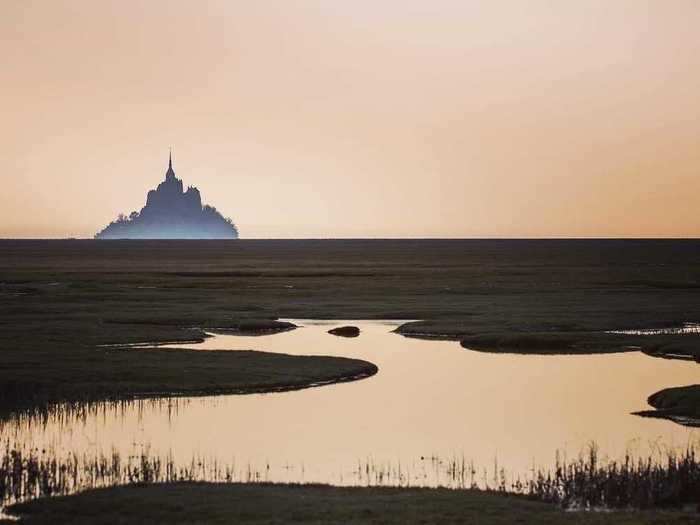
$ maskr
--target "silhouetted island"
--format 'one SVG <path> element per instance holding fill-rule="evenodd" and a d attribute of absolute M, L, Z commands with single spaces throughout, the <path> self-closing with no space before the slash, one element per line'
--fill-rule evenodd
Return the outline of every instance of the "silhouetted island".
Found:
<path fill-rule="evenodd" d="M 328 333 L 334 335 L 342 337 L 350 337 L 348 338 L 357 337 L 360 335 L 360 329 L 355 326 L 342 326 L 329 330 Z"/>
<path fill-rule="evenodd" d="M 100 232 L 95 235 L 95 239 L 238 239 L 238 230 L 232 220 L 223 216 L 212 206 L 202 204 L 199 190 L 191 185 L 183 192 L 183 184 L 181 179 L 176 178 L 172 165 L 171 155 L 165 179 L 156 189 L 148 191 L 146 205 L 138 212 L 134 211 L 128 217 L 122 214 Z"/>

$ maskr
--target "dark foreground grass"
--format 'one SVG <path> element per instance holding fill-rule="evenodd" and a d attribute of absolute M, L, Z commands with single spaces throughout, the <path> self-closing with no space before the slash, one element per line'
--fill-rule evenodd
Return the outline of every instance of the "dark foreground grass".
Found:
<path fill-rule="evenodd" d="M 22 516 L 22 524 L 58 524 L 63 523 L 100 525 L 107 524 L 204 523 L 211 524 L 345 523 L 394 524 L 470 523 L 485 525 L 503 525 L 517 523 L 548 524 L 661 524 L 694 523 L 696 515 L 672 512 L 569 513 L 549 505 L 524 498 L 476 491 L 437 489 L 350 488 L 310 485 L 219 484 L 206 483 L 176 483 L 119 487 L 87 491 L 73 496 L 41 499 L 13 506 L 9 510 Z"/>
<path fill-rule="evenodd" d="M 451 338 L 484 350 L 557 353 L 621 351 L 636 345 L 657 355 L 680 355 L 693 359 L 700 354 L 700 334 L 671 334 L 640 337 L 604 333 L 611 330 L 673 326 L 700 320 L 700 241 L 391 241 L 0 241 L 0 411 L 63 401 L 124 398 L 145 392 L 157 395 L 221 387 L 220 381 L 238 365 L 212 353 L 188 354 L 141 352 L 120 353 L 97 345 L 149 341 L 180 341 L 202 338 L 202 329 L 252 333 L 283 329 L 273 321 L 278 318 L 419 319 L 424 321 L 401 328 L 403 334 Z M 275 385 L 285 378 L 270 375 L 262 382 Z M 226 388 L 241 388 L 242 375 Z M 281 362 L 267 372 L 285 368 Z M 259 384 L 260 375 L 249 379 Z"/>

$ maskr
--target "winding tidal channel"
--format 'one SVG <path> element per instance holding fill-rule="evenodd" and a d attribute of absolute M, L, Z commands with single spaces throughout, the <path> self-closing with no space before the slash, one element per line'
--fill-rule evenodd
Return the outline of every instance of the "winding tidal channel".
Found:
<path fill-rule="evenodd" d="M 197 458 L 232 466 L 238 480 L 254 479 L 283 482 L 319 482 L 347 485 L 372 483 L 457 486 L 451 466 L 458 463 L 474 465 L 477 481 L 493 477 L 494 470 L 504 468 L 510 478 L 527 477 L 534 467 L 552 467 L 556 452 L 573 459 L 594 441 L 604 455 L 616 459 L 628 451 L 640 456 L 694 443 L 698 432 L 669 421 L 637 417 L 630 412 L 646 409 L 646 397 L 663 388 L 700 382 L 700 368 L 696 363 L 652 358 L 638 352 L 581 356 L 551 356 L 484 353 L 461 348 L 458 342 L 412 339 L 393 333 L 400 321 L 322 321 L 292 320 L 299 329 L 267 336 L 216 335 L 199 344 L 167 345 L 173 347 L 226 351 L 255 350 L 302 355 L 324 355 L 360 358 L 376 364 L 380 372 L 368 379 L 287 392 L 107 404 L 80 414 L 59 411 L 49 416 L 10 420 L 0 425 L 0 437 L 60 455 L 117 452 L 125 458 L 147 452 L 185 466 Z M 328 329 L 348 324 L 360 327 L 360 337 L 345 338 L 327 334 Z"/>

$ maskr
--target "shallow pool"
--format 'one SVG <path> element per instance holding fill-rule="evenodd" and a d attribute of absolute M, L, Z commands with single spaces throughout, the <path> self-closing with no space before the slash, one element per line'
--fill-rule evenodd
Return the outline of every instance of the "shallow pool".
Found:
<path fill-rule="evenodd" d="M 179 347 L 233 351 L 250 349 L 293 354 L 355 357 L 373 362 L 380 368 L 377 375 L 364 380 L 282 393 L 205 397 L 108 405 L 83 413 L 59 412 L 49 417 L 8 421 L 1 426 L 0 435 L 41 449 L 49 447 L 59 455 L 77 452 L 161 455 L 184 465 L 197 458 L 232 466 L 237 478 L 281 481 L 359 484 L 464 485 L 451 470 L 458 464 L 475 465 L 472 475 L 479 484 L 492 480 L 494 471 L 504 468 L 509 477 L 527 477 L 532 468 L 553 466 L 556 451 L 573 458 L 594 441 L 604 455 L 620 457 L 628 450 L 640 455 L 685 445 L 696 439 L 697 431 L 663 420 L 642 418 L 629 413 L 647 408 L 646 397 L 662 388 L 698 383 L 700 367 L 692 362 L 655 359 L 638 352 L 584 356 L 572 355 L 554 356 L 483 353 L 462 348 L 455 342 L 406 338 L 393 332 L 400 321 L 317 321 L 293 320 L 301 328 L 280 334 L 252 337 L 219 334 L 200 344 L 186 344 Z M 328 329 L 349 323 L 362 330 L 358 338 L 344 338 L 327 334 Z"/>

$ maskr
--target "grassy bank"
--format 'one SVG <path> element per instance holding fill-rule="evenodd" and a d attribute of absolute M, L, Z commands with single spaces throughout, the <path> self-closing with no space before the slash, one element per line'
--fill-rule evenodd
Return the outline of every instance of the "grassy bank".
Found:
<path fill-rule="evenodd" d="M 243 388 L 241 375 L 234 381 L 224 381 L 240 364 L 212 354 L 117 352 L 97 345 L 147 341 L 179 341 L 201 338 L 203 329 L 256 332 L 277 329 L 274 318 L 372 318 L 423 319 L 421 323 L 403 327 L 403 334 L 444 337 L 465 341 L 465 345 L 494 351 L 551 352 L 610 352 L 637 345 L 659 355 L 670 353 L 694 358 L 700 351 L 700 334 L 670 334 L 639 337 L 603 333 L 610 330 L 670 326 L 700 320 L 700 241 L 357 241 L 0 241 L 0 408 L 76 399 L 126 397 L 146 391 L 156 394 L 217 388 Z M 324 377 L 338 375 L 338 367 L 351 366 L 351 374 L 359 363 L 326 361 L 323 368 Z M 276 385 L 287 379 L 271 374 L 262 383 Z M 299 377 L 311 379 L 309 363 L 305 363 Z M 268 374 L 283 369 L 282 362 L 264 369 Z"/>
<path fill-rule="evenodd" d="M 442 489 L 343 488 L 329 486 L 187 483 L 176 483 L 120 487 L 88 491 L 74 496 L 41 499 L 13 506 L 9 510 L 22 516 L 22 523 L 33 524 L 65 523 L 97 525 L 101 524 L 180 523 L 251 523 L 263 524 L 295 522 L 306 523 L 380 523 L 384 524 L 427 523 L 476 523 L 487 525 L 520 523 L 557 524 L 669 524 L 694 522 L 694 515 L 672 512 L 567 513 L 552 506 L 520 497 L 473 491 L 458 491 Z"/>
<path fill-rule="evenodd" d="M 655 409 L 653 410 L 639 412 L 638 414 L 648 417 L 653 417 L 669 419 L 686 425 L 700 427 L 700 385 L 688 385 L 690 386 L 674 387 L 665 389 L 653 394 L 648 398 L 648 403 Z"/>
<path fill-rule="evenodd" d="M 6 360 L 3 364 L 4 372 L 15 372 L 2 383 L 3 401 L 7 410 L 41 408 L 46 401 L 89 402 L 106 399 L 131 399 L 158 395 L 183 396 L 256 393 L 299 389 L 318 384 L 340 382 L 371 376 L 377 372 L 377 367 L 371 363 L 356 359 L 316 356 L 299 356 L 253 351 L 201 351 L 161 348 L 154 350 L 89 348 L 76 351 L 59 353 L 60 349 L 52 348 L 62 358 L 60 365 L 51 365 L 49 352 L 44 353 L 45 363 L 36 362 L 37 369 L 28 367 L 25 361 Z"/>

